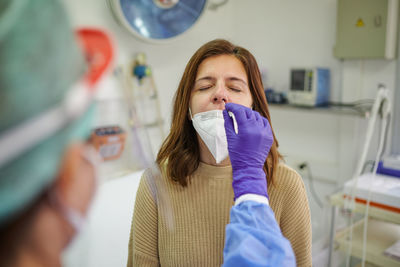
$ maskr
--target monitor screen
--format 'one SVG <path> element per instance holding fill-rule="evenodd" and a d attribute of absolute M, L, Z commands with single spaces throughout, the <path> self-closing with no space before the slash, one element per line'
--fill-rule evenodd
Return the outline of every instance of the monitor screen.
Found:
<path fill-rule="evenodd" d="M 304 91 L 305 89 L 305 76 L 306 70 L 304 69 L 302 70 L 291 70 L 291 85 L 290 90 L 299 91 Z"/>

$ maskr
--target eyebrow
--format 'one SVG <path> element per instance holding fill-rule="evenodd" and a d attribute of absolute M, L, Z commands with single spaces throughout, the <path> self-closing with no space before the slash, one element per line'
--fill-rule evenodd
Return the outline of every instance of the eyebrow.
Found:
<path fill-rule="evenodd" d="M 212 81 L 217 80 L 213 77 L 209 76 L 204 76 L 206 77 L 202 77 L 196 80 L 195 83 L 199 82 L 200 81 L 206 80 L 208 81 Z M 231 81 L 237 81 L 242 83 L 247 86 L 247 84 L 243 79 L 236 77 L 232 76 L 234 77 L 228 77 L 227 79 Z"/>
<path fill-rule="evenodd" d="M 235 77 L 229 77 L 228 80 L 233 81 L 237 81 L 242 83 L 247 86 L 247 83 L 242 79 Z"/>
<path fill-rule="evenodd" d="M 212 81 L 216 79 L 210 76 L 204 76 L 206 77 L 202 77 L 196 80 L 195 83 L 199 82 L 200 81 L 207 80 L 208 81 Z"/>

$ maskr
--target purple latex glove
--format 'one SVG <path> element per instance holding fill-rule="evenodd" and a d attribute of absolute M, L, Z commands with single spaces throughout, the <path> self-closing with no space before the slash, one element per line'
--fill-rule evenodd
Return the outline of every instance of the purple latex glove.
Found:
<path fill-rule="evenodd" d="M 263 117 L 256 111 L 241 105 L 232 103 L 227 103 L 223 112 L 225 123 L 225 127 L 228 145 L 228 149 L 233 173 L 233 187 L 235 200 L 242 195 L 251 193 L 268 197 L 266 175 L 263 169 L 267 157 L 274 140 L 271 127 L 267 119 Z M 235 116 L 238 128 L 238 133 L 236 135 L 232 118 L 229 116 L 228 111 L 232 112 Z"/>

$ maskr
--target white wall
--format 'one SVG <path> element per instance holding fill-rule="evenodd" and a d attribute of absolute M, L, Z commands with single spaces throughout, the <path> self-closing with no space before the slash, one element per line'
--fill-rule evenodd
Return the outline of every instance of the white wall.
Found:
<path fill-rule="evenodd" d="M 331 101 L 353 101 L 359 99 L 375 97 L 377 83 L 384 82 L 390 88 L 394 88 L 396 62 L 384 60 L 357 60 L 341 61 L 333 57 L 332 53 L 335 42 L 336 8 L 336 0 L 232 0 L 226 5 L 216 11 L 207 10 L 195 26 L 185 34 L 166 44 L 150 44 L 137 39 L 129 34 L 115 22 L 105 2 L 97 0 L 65 0 L 75 26 L 91 25 L 107 29 L 114 38 L 118 54 L 116 60 L 116 65 L 128 62 L 136 52 L 146 52 L 148 59 L 148 63 L 152 66 L 161 101 L 161 111 L 166 120 L 166 129 L 169 125 L 172 103 L 172 99 L 186 63 L 195 50 L 205 42 L 218 37 L 226 38 L 249 49 L 256 57 L 260 67 L 267 74 L 266 83 L 277 90 L 287 91 L 289 82 L 289 68 L 299 66 L 323 66 L 331 68 L 332 82 Z M 272 120 L 283 153 L 291 165 L 305 160 L 310 163 L 315 176 L 320 179 L 340 182 L 350 178 L 360 151 L 363 133 L 366 125 L 365 120 L 356 116 L 328 114 L 319 112 L 277 109 L 271 108 Z"/>
<path fill-rule="evenodd" d="M 252 51 L 257 58 L 261 67 L 267 69 L 267 85 L 279 90 L 287 91 L 289 84 L 289 71 L 291 67 L 325 66 L 330 68 L 333 74 L 333 99 L 337 100 L 339 96 L 339 83 L 337 74 L 341 64 L 332 56 L 332 49 L 335 38 L 336 0 L 304 0 L 300 1 L 290 0 L 257 0 L 243 1 L 235 0 L 235 18 L 240 18 L 235 21 L 235 40 Z"/>

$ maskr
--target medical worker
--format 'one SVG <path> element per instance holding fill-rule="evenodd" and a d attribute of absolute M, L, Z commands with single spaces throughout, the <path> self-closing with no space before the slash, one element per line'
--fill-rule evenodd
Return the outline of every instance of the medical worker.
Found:
<path fill-rule="evenodd" d="M 107 36 L 96 30 L 78 31 L 79 41 L 69 25 L 66 14 L 59 0 L 0 0 L 0 267 L 19 266 L 61 266 L 61 257 L 72 248 L 85 222 L 85 218 L 92 198 L 95 192 L 96 178 L 95 166 L 97 155 L 86 141 L 90 133 L 90 128 L 94 110 L 92 99 L 93 85 L 101 75 L 109 60 L 110 53 L 101 53 L 95 43 L 99 44 L 102 48 L 111 47 Z M 99 55 L 103 59 L 101 63 L 89 61 L 89 70 L 84 58 L 98 58 Z M 88 52 L 84 54 L 82 47 Z"/>
<path fill-rule="evenodd" d="M 267 188 L 267 182 L 263 168 L 264 163 L 273 142 L 273 138 L 271 128 L 267 119 L 261 116 L 258 112 L 239 104 L 227 103 L 223 112 L 230 159 L 232 165 L 233 187 L 235 203 L 230 212 L 230 222 L 226 228 L 226 237 L 224 251 L 224 266 L 295 266 L 295 257 L 289 241 L 283 236 L 275 219 L 273 211 L 269 206 Z"/>

